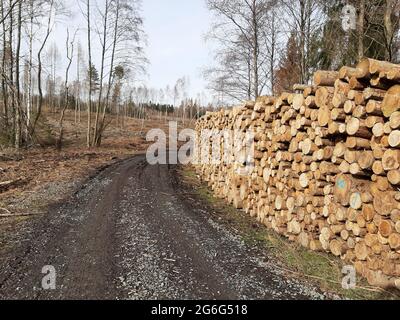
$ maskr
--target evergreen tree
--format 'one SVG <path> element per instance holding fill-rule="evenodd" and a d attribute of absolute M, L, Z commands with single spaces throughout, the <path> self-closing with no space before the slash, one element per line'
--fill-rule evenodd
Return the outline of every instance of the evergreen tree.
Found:
<path fill-rule="evenodd" d="M 87 75 L 87 82 L 89 83 L 90 74 L 92 77 L 91 81 L 92 85 L 92 89 L 91 87 L 93 93 L 99 90 L 100 82 L 99 74 L 98 71 L 94 65 L 93 64 L 90 66 L 91 70 L 88 68 Z"/>
<path fill-rule="evenodd" d="M 275 78 L 275 92 L 279 93 L 286 90 L 291 90 L 294 84 L 299 83 L 301 78 L 301 71 L 299 63 L 300 55 L 301 57 L 299 44 L 297 43 L 296 36 L 294 32 L 292 32 L 289 38 L 286 49 L 285 53 L 281 59 L 279 67 L 276 71 Z"/>

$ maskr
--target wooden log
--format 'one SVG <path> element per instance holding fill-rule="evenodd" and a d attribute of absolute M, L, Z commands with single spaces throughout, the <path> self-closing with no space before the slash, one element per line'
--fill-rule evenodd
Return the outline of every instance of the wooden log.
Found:
<path fill-rule="evenodd" d="M 380 116 L 381 115 L 383 115 L 382 110 L 382 103 L 378 101 L 374 100 L 369 100 L 366 106 L 366 111 L 368 114 Z"/>
<path fill-rule="evenodd" d="M 333 155 L 340 158 L 341 157 L 343 157 L 347 149 L 346 144 L 341 142 L 337 143 L 333 151 Z"/>
<path fill-rule="evenodd" d="M 366 115 L 367 115 L 365 106 L 359 105 L 357 105 L 354 109 L 352 115 L 353 117 L 361 119 L 366 117 Z"/>
<path fill-rule="evenodd" d="M 391 70 L 392 69 L 397 69 L 398 65 L 389 62 L 376 60 L 375 59 L 367 58 L 363 58 L 359 63 L 357 66 L 358 74 L 357 73 L 358 78 L 369 78 L 373 75 L 377 74 L 378 75 L 382 72 L 386 72 Z"/>
<path fill-rule="evenodd" d="M 358 192 L 354 192 L 356 193 L 352 193 L 350 197 L 350 207 L 356 210 L 361 209 L 363 204 L 361 196 L 362 195 Z"/>
<path fill-rule="evenodd" d="M 370 62 L 368 58 L 364 58 L 358 63 L 356 68 L 357 70 L 357 78 L 361 79 L 364 78 L 369 78 L 371 77 L 370 68 Z"/>
<path fill-rule="evenodd" d="M 347 123 L 346 128 L 346 130 L 347 134 L 351 136 L 355 136 L 366 139 L 370 139 L 372 136 L 371 132 L 370 132 L 366 126 L 362 126 L 362 125 L 361 121 L 357 118 L 351 117 Z"/>
<path fill-rule="evenodd" d="M 360 157 L 360 153 L 359 152 L 348 149 L 345 153 L 344 155 L 344 159 L 350 164 L 356 163 L 357 162 L 359 157 Z"/>
<path fill-rule="evenodd" d="M 400 248 L 400 234 L 398 233 L 391 233 L 389 237 L 389 244 L 392 249 L 397 250 Z"/>
<path fill-rule="evenodd" d="M 355 254 L 358 260 L 361 261 L 366 261 L 369 254 L 369 252 L 368 248 L 365 243 L 366 242 L 362 242 L 364 241 L 357 243 L 355 247 Z"/>
<path fill-rule="evenodd" d="M 369 149 L 371 145 L 371 144 L 370 140 L 356 137 L 348 137 L 346 141 L 346 146 L 351 149 Z"/>
<path fill-rule="evenodd" d="M 318 240 L 314 240 L 310 241 L 310 242 L 309 246 L 311 250 L 316 252 L 321 251 L 323 251 L 323 247 L 322 243 Z"/>
<path fill-rule="evenodd" d="M 374 116 L 368 116 L 366 120 L 365 121 L 366 127 L 370 129 L 373 129 L 375 125 L 379 123 L 384 124 L 384 119 L 382 117 Z"/>
<path fill-rule="evenodd" d="M 347 177 L 349 176 L 341 174 L 336 178 L 336 182 L 334 191 L 334 195 L 337 202 L 345 206 L 349 205 L 351 188 L 352 188 L 352 180 Z"/>
<path fill-rule="evenodd" d="M 320 108 L 321 108 L 325 106 L 329 106 L 332 100 L 334 92 L 334 88 L 332 87 L 319 87 L 317 91 L 316 90 L 315 101 L 316 105 Z"/>
<path fill-rule="evenodd" d="M 330 250 L 334 255 L 339 257 L 340 256 L 344 255 L 347 252 L 348 248 L 345 241 L 344 241 L 340 239 L 335 239 L 330 242 Z"/>
<path fill-rule="evenodd" d="M 385 117 L 389 117 L 395 112 L 399 111 L 400 107 L 400 85 L 395 85 L 388 90 L 382 103 L 382 110 Z"/>
<path fill-rule="evenodd" d="M 351 77 L 349 81 L 349 85 L 352 90 L 360 90 L 364 89 L 365 85 L 359 81 L 358 80 L 356 77 Z"/>
<path fill-rule="evenodd" d="M 368 87 L 370 88 L 366 88 L 363 92 L 363 96 L 365 100 L 374 99 L 372 100 L 377 100 L 379 101 L 384 99 L 386 95 L 387 92 L 384 90 L 374 88 Z"/>
<path fill-rule="evenodd" d="M 371 59 L 369 59 L 370 71 L 371 74 L 374 74 L 379 75 L 379 74 L 388 72 L 394 69 L 394 70 L 398 70 L 399 69 L 399 65 L 391 63 L 386 61 L 382 61 Z"/>
<path fill-rule="evenodd" d="M 395 130 L 391 132 L 388 139 L 389 145 L 394 148 L 400 146 L 400 132 L 399 130 Z"/>
<path fill-rule="evenodd" d="M 383 169 L 387 171 L 396 170 L 400 168 L 400 151 L 398 150 L 386 150 L 383 157 L 382 162 Z"/>
<path fill-rule="evenodd" d="M 354 68 L 345 66 L 339 70 L 339 77 L 341 80 L 345 80 L 349 81 L 351 77 L 357 77 L 360 75 L 359 70 L 356 69 L 358 68 Z"/>
<path fill-rule="evenodd" d="M 378 215 L 374 217 L 374 223 L 376 223 L 378 227 L 379 226 L 381 218 L 381 216 L 387 216 L 391 214 L 393 210 L 398 209 L 398 204 L 391 193 L 389 192 L 382 192 L 378 190 L 379 191 L 374 191 L 374 198 L 373 205 L 376 212 L 379 213 L 379 217 Z"/>
<path fill-rule="evenodd" d="M 400 81 L 400 69 L 398 66 L 397 68 L 393 68 L 386 73 L 386 77 L 389 81 L 390 80 L 398 82 Z"/>
<path fill-rule="evenodd" d="M 355 102 L 351 100 L 347 100 L 344 105 L 343 109 L 346 114 L 352 114 L 354 109 L 356 108 L 356 106 Z"/>
<path fill-rule="evenodd" d="M 314 85 L 319 86 L 332 86 L 336 83 L 335 82 L 339 77 L 339 72 L 333 71 L 316 71 L 314 75 Z"/>
<path fill-rule="evenodd" d="M 382 219 L 379 225 L 379 231 L 382 236 L 386 238 L 388 238 L 392 233 L 394 229 L 393 221 L 387 220 Z"/>
<path fill-rule="evenodd" d="M 305 99 L 303 95 L 301 94 L 298 94 L 294 95 L 294 96 L 292 105 L 294 110 L 300 110 L 300 108 L 304 105 Z"/>
<path fill-rule="evenodd" d="M 372 166 L 372 170 L 374 174 L 380 176 L 378 175 L 382 175 L 386 172 L 385 171 L 383 167 L 382 161 L 375 161 Z"/>
<path fill-rule="evenodd" d="M 390 127 L 394 130 L 396 130 L 400 128 L 400 112 L 394 112 L 390 117 L 389 121 Z"/>
<path fill-rule="evenodd" d="M 360 155 L 357 160 L 357 162 L 362 170 L 370 169 L 373 166 L 375 158 L 374 159 L 373 152 L 371 151 L 362 151 L 360 154 Z"/>
<path fill-rule="evenodd" d="M 308 248 L 310 243 L 310 238 L 308 234 L 309 233 L 303 232 L 301 232 L 298 237 L 298 241 L 304 248 Z"/>
<path fill-rule="evenodd" d="M 328 106 L 324 105 L 322 105 L 319 110 L 318 115 L 318 124 L 322 127 L 324 127 L 328 125 L 331 119 L 331 112 Z"/>
<path fill-rule="evenodd" d="M 364 204 L 362 207 L 362 214 L 365 220 L 369 222 L 373 220 L 373 219 L 376 214 L 376 212 L 373 206 L 374 205 L 368 204 Z"/>
<path fill-rule="evenodd" d="M 374 136 L 375 137 L 379 138 L 383 136 L 384 134 L 384 123 L 379 122 L 377 123 L 373 126 L 372 132 Z"/>

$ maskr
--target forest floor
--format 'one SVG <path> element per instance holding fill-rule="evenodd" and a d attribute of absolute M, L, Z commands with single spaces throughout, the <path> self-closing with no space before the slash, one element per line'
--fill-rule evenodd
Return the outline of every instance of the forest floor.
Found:
<path fill-rule="evenodd" d="M 126 119 L 123 127 L 116 125 L 116 117 L 111 118 L 112 122 L 105 134 L 101 148 L 86 148 L 86 116 L 83 115 L 80 122 L 76 122 L 73 112 L 67 113 L 64 126 L 65 130 L 63 147 L 61 151 L 57 151 L 53 145 L 56 134 L 57 116 L 47 111 L 45 123 L 41 123 L 39 140 L 47 147 L 35 147 L 17 152 L 12 149 L 0 149 L 0 225 L 2 229 L 11 232 L 21 220 L 45 213 L 50 204 L 60 201 L 73 192 L 78 184 L 97 173 L 106 167 L 139 153 L 144 152 L 150 143 L 146 141 L 146 133 L 153 128 L 159 128 L 166 129 L 165 121 L 155 120 L 148 120 Z M 0 232 L 0 242 L 2 236 L 5 232 Z"/>

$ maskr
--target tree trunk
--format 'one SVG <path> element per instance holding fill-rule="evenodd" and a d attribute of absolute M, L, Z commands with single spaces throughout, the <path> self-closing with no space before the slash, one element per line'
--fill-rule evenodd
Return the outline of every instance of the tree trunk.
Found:
<path fill-rule="evenodd" d="M 68 64 L 65 75 L 65 82 L 64 86 L 65 92 L 64 101 L 64 105 L 61 111 L 61 114 L 59 122 L 59 135 L 57 140 L 56 147 L 59 150 L 63 149 L 62 148 L 63 134 L 63 123 L 66 109 L 68 108 L 69 100 L 69 88 L 68 84 L 69 78 L 69 71 L 72 64 L 73 55 L 74 47 L 73 41 L 72 41 L 70 46 L 69 39 L 69 33 L 67 29 L 67 37 L 66 44 L 67 56 Z"/>
<path fill-rule="evenodd" d="M 14 87 L 14 58 L 13 45 L 14 17 L 13 10 L 11 10 L 9 16 L 9 36 L 8 43 L 9 65 L 9 80 L 8 80 L 12 87 L 13 85 Z M 9 102 L 11 107 L 12 117 L 12 140 L 15 144 L 15 130 L 16 126 L 15 119 L 16 121 L 15 99 L 15 94 L 11 91 Z M 12 6 L 12 0 L 10 0 L 9 5 L 11 9 Z"/>
<path fill-rule="evenodd" d="M 1 84 L 2 85 L 3 101 L 3 105 L 4 127 L 6 134 L 8 134 L 9 128 L 8 107 L 8 88 L 7 88 L 5 79 L 4 75 L 6 74 L 7 60 L 7 44 L 6 27 L 6 23 L 5 19 L 6 19 L 4 11 L 5 10 L 4 5 L 4 1 L 1 1 L 2 22 L 3 44 L 2 65 L 2 74 L 3 72 Z"/>
<path fill-rule="evenodd" d="M 394 29 L 392 19 L 392 15 L 394 8 L 395 0 L 386 0 L 385 11 L 384 16 L 385 38 L 385 46 L 386 48 L 385 57 L 387 61 L 392 61 L 393 59 L 393 49 Z"/>
<path fill-rule="evenodd" d="M 360 61 L 364 56 L 364 31 L 365 11 L 365 0 L 360 0 L 359 5 L 359 14 L 357 27 L 358 47 L 358 57 Z"/>
<path fill-rule="evenodd" d="M 257 7 L 256 0 L 253 0 L 252 10 L 253 16 L 253 74 L 254 80 L 253 78 L 254 84 L 254 99 L 257 99 L 259 96 L 259 48 L 259 42 L 257 14 Z"/>
<path fill-rule="evenodd" d="M 87 8 L 87 28 L 88 48 L 89 70 L 89 98 L 87 112 L 87 147 L 91 147 L 91 121 L 92 101 L 92 80 L 93 82 L 92 76 L 93 78 L 92 69 L 92 62 L 91 41 L 91 30 L 90 9 L 90 0 L 86 0 Z"/>
<path fill-rule="evenodd" d="M 305 84 L 306 82 L 306 4 L 306 0 L 300 0 L 300 31 L 300 47 L 301 63 L 300 61 L 301 75 L 300 80 L 301 84 Z"/>
<path fill-rule="evenodd" d="M 18 9 L 18 24 L 17 31 L 18 29 L 17 40 L 16 59 L 15 80 L 15 84 L 16 89 L 15 96 L 15 109 L 16 107 L 15 116 L 15 149 L 19 149 L 21 145 L 21 117 L 22 107 L 21 103 L 20 80 L 20 56 L 21 44 L 22 12 L 22 2 L 19 2 Z"/>
<path fill-rule="evenodd" d="M 42 75 L 43 70 L 42 65 L 42 53 L 44 49 L 52 30 L 51 23 L 54 0 L 51 0 L 50 5 L 49 14 L 47 24 L 47 30 L 46 35 L 39 50 L 37 55 L 38 61 L 38 86 L 39 96 L 38 100 L 37 113 L 36 115 L 33 123 L 30 130 L 30 135 L 33 136 L 36 128 L 37 123 L 41 115 L 43 104 L 43 100 Z"/>
<path fill-rule="evenodd" d="M 30 0 L 30 24 L 29 45 L 29 49 L 28 82 L 28 88 L 27 93 L 28 97 L 26 97 L 27 104 L 26 107 L 26 138 L 28 142 L 29 136 L 29 129 L 31 125 L 32 102 L 33 97 L 32 79 L 32 75 L 33 53 L 33 36 L 34 14 L 34 0 Z"/>
<path fill-rule="evenodd" d="M 97 146 L 98 144 L 100 132 L 102 129 L 102 124 L 99 125 L 100 110 L 101 110 L 103 90 L 103 83 L 105 64 L 105 57 L 107 44 L 108 22 L 109 4 L 108 0 L 105 0 L 105 8 L 103 24 L 103 32 L 102 36 L 103 36 L 101 45 L 102 49 L 101 54 L 101 60 L 100 81 L 99 94 L 98 101 L 96 109 L 95 124 L 94 130 L 93 145 Z M 112 69 L 111 72 L 112 74 Z"/>
<path fill-rule="evenodd" d="M 103 110 L 101 122 L 101 126 L 98 133 L 96 137 L 96 141 L 95 142 L 96 146 L 100 146 L 101 145 L 102 135 L 104 130 L 105 122 L 106 112 L 109 106 L 109 103 L 114 74 L 114 64 L 116 48 L 117 43 L 119 23 L 120 5 L 119 0 L 117 0 L 116 3 L 116 11 L 114 29 L 114 34 L 112 50 L 110 70 L 108 82 L 108 87 L 106 97 L 105 105 Z"/>

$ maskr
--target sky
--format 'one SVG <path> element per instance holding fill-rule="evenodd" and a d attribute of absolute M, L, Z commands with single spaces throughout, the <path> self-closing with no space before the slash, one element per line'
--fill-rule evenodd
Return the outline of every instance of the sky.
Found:
<path fill-rule="evenodd" d="M 188 96 L 195 98 L 201 93 L 207 97 L 208 93 L 206 89 L 207 85 L 203 78 L 202 70 L 213 63 L 213 44 L 205 39 L 206 35 L 210 28 L 212 17 L 206 6 L 205 0 L 142 0 L 142 15 L 144 19 L 144 30 L 147 36 L 147 42 L 146 55 L 150 63 L 147 69 L 147 75 L 141 79 L 142 83 L 149 87 L 157 89 L 164 88 L 168 85 L 172 88 L 179 78 L 186 77 L 191 81 L 187 90 Z M 72 11 L 72 16 L 67 18 L 60 18 L 48 42 L 47 50 L 52 43 L 56 43 L 64 60 L 66 32 L 67 26 L 72 34 L 77 29 L 79 29 L 77 38 L 86 52 L 86 23 L 82 16 L 79 5 L 80 0 L 66 0 L 67 7 Z M 100 54 L 95 54 L 98 50 L 94 49 L 93 59 L 95 64 L 100 64 Z M 92 47 L 99 49 L 97 36 L 92 36 Z M 58 72 L 61 77 L 65 71 L 65 66 L 60 63 Z M 71 69 L 71 78 L 76 72 L 75 61 Z M 96 2 L 101 5 L 102 0 Z"/>
<path fill-rule="evenodd" d="M 143 0 L 143 5 L 144 27 L 148 37 L 148 43 L 147 54 L 150 64 L 148 71 L 147 83 L 150 87 L 163 88 L 168 84 L 173 86 L 178 78 L 185 76 L 190 77 L 189 95 L 195 97 L 197 93 L 205 91 L 206 84 L 202 76 L 202 70 L 212 62 L 212 44 L 205 41 L 205 36 L 210 27 L 211 21 L 211 16 L 206 7 L 205 0 Z"/>

